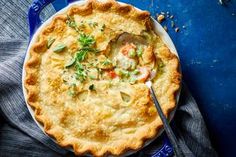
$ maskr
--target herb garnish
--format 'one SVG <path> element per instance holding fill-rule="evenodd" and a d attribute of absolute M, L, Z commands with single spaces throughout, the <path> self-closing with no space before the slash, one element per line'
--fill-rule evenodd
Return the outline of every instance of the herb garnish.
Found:
<path fill-rule="evenodd" d="M 47 42 L 47 48 L 49 49 L 54 42 L 55 40 L 55 38 L 52 38 L 50 37 Z"/>
<path fill-rule="evenodd" d="M 75 59 L 79 62 L 83 61 L 85 58 L 88 52 L 89 51 L 85 50 L 79 49 L 81 50 L 78 50 L 75 56 Z"/>
<path fill-rule="evenodd" d="M 109 59 L 108 59 L 105 60 L 100 63 L 104 66 L 109 65 L 112 63 Z"/>
<path fill-rule="evenodd" d="M 94 84 L 92 84 L 89 86 L 89 90 L 94 90 L 95 88 L 94 89 Z"/>
<path fill-rule="evenodd" d="M 98 26 L 98 23 L 97 22 L 93 22 L 89 21 L 88 23 L 90 27 L 94 27 Z"/>
<path fill-rule="evenodd" d="M 163 68 L 165 66 L 163 62 L 161 61 L 158 66 L 159 68 Z"/>
<path fill-rule="evenodd" d="M 132 79 L 131 77 L 129 81 L 130 83 L 131 84 L 136 84 L 134 83 L 138 80 L 136 78 L 132 77 Z"/>
<path fill-rule="evenodd" d="M 66 45 L 62 43 L 60 43 L 54 47 L 53 51 L 57 53 L 62 52 L 66 47 Z"/>
<path fill-rule="evenodd" d="M 80 80 L 82 83 L 87 77 L 87 71 L 81 63 L 81 62 L 85 60 L 86 57 L 89 52 L 97 52 L 97 50 L 92 46 L 95 44 L 95 40 L 93 36 L 87 35 L 83 33 L 82 35 L 81 33 L 78 40 L 81 46 L 81 47 L 76 53 L 73 59 L 64 67 L 68 68 L 74 65 L 76 72 L 75 71 L 76 79 Z"/>
<path fill-rule="evenodd" d="M 76 30 L 76 32 L 78 32 L 79 34 L 80 30 L 79 31 L 78 27 L 75 21 L 71 16 L 67 15 L 67 21 L 66 22 L 68 26 Z"/>
<path fill-rule="evenodd" d="M 80 80 L 81 82 L 87 79 L 87 71 L 81 63 L 81 62 L 85 60 L 86 57 L 89 52 L 97 52 L 99 51 L 94 48 L 95 41 L 94 37 L 90 35 L 86 35 L 86 34 L 81 32 L 80 27 L 82 30 L 85 26 L 83 21 L 81 21 L 81 23 L 78 28 L 78 26 L 73 18 L 69 16 L 67 16 L 67 20 L 66 22 L 68 26 L 74 29 L 79 33 L 79 37 L 78 40 L 80 44 L 81 48 L 77 50 L 77 51 L 73 59 L 67 64 L 64 66 L 67 68 L 74 66 L 75 70 L 76 70 L 75 75 L 76 75 L 76 79 Z M 98 23 L 94 22 L 92 24 L 92 21 L 89 25 L 94 27 L 98 26 Z"/>
<path fill-rule="evenodd" d="M 76 60 L 75 58 L 72 58 L 70 62 L 65 65 L 65 68 L 68 68 L 72 66 L 73 65 L 75 65 L 73 64 L 77 61 Z"/>
<path fill-rule="evenodd" d="M 81 23 L 79 25 L 79 29 L 85 29 L 86 27 L 84 23 L 83 22 L 82 20 Z"/>
<path fill-rule="evenodd" d="M 85 70 L 82 64 L 78 62 L 77 62 L 75 67 L 76 69 L 76 74 L 75 72 L 76 76 L 76 79 L 80 80 L 82 83 L 87 77 L 87 75 Z"/>
<path fill-rule="evenodd" d="M 101 29 L 99 29 L 103 32 L 104 31 L 106 26 L 104 25 L 106 24 L 103 24 Z"/>
<path fill-rule="evenodd" d="M 95 39 L 91 36 L 84 34 L 80 34 L 80 36 L 78 40 L 80 43 L 82 47 L 82 48 L 78 50 L 75 56 L 75 60 L 79 62 L 83 61 L 86 57 L 88 52 L 97 52 L 97 50 L 96 49 L 92 47 L 94 45 L 95 41 Z"/>
<path fill-rule="evenodd" d="M 91 36 L 87 35 L 83 33 L 81 34 L 80 35 L 78 41 L 79 41 L 82 47 L 89 47 L 93 46 L 93 45 L 95 42 L 95 40 L 93 36 Z"/>
<path fill-rule="evenodd" d="M 76 92 L 75 90 L 76 86 L 76 84 L 74 83 L 70 85 L 70 90 L 69 88 L 68 95 L 71 96 L 75 96 Z"/>
<path fill-rule="evenodd" d="M 73 90 L 69 90 L 68 93 L 69 96 L 74 96 L 75 95 L 75 91 Z"/>

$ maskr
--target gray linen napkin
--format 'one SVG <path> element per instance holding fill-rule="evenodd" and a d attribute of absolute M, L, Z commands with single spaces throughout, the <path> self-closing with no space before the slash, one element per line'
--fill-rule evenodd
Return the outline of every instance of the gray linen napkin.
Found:
<path fill-rule="evenodd" d="M 40 157 L 44 156 L 46 157 L 73 156 L 72 153 L 60 147 L 51 140 L 48 136 L 43 133 L 35 123 L 28 111 L 24 101 L 21 84 L 21 76 L 24 57 L 28 43 L 28 36 L 27 11 L 31 1 L 29 0 L 20 0 L 16 1 L 10 0 L 1 0 L 0 3 L 0 60 L 0 112 L 4 119 L 0 121 L 0 157 L 16 157 L 21 156 L 30 157 L 28 156 Z M 203 119 L 195 101 L 185 86 L 183 86 L 179 106 L 174 119 L 175 131 L 179 142 L 180 142 L 182 150 L 187 157 L 196 156 L 216 157 L 217 155 L 211 145 Z M 158 148 L 160 142 L 157 138 L 152 144 L 133 156 L 151 156 Z M 56 11 L 50 5 L 40 17 L 47 17 Z"/>

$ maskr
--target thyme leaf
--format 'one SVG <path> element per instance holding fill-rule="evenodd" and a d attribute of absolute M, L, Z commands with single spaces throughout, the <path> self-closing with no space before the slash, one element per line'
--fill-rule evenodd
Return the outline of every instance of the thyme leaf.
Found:
<path fill-rule="evenodd" d="M 62 43 L 60 43 L 54 47 L 53 51 L 56 53 L 62 52 L 66 47 L 66 45 Z"/>
<path fill-rule="evenodd" d="M 80 34 L 78 41 L 79 41 L 82 47 L 89 47 L 93 46 L 94 43 L 95 45 L 95 40 L 93 36 L 87 35 L 83 33 L 84 34 Z"/>

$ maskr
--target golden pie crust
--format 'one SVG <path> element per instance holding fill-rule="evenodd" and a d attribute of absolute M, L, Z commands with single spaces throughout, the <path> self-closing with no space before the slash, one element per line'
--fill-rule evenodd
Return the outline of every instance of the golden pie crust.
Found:
<path fill-rule="evenodd" d="M 145 141 L 154 138 L 159 132 L 162 127 L 162 123 L 151 99 L 149 91 L 144 82 L 143 78 L 139 79 L 139 75 L 133 75 L 138 81 L 130 83 L 127 78 L 122 79 L 115 74 L 115 79 L 104 74 L 111 68 L 111 70 L 120 66 L 126 69 L 133 67 L 126 67 L 126 61 L 122 64 L 116 66 L 98 63 L 94 69 L 100 70 L 102 74 L 97 74 L 97 70 L 92 78 L 86 77 L 86 81 L 80 81 L 73 78 L 74 74 L 74 67 L 65 69 L 65 65 L 73 56 L 80 47 L 78 40 L 78 33 L 75 29 L 67 25 L 68 16 L 73 18 L 77 24 L 86 23 L 75 27 L 82 27 L 84 33 L 89 34 L 94 37 L 96 42 L 95 47 L 101 52 L 95 53 L 90 53 L 84 61 L 84 65 L 93 60 L 102 60 L 108 56 L 111 60 L 116 58 L 110 54 L 127 53 L 126 48 L 137 48 L 130 43 L 120 48 L 117 40 L 121 40 L 121 44 L 135 40 L 146 33 L 147 43 L 145 50 L 137 60 L 137 68 L 141 70 L 143 66 L 150 70 L 156 70 L 156 75 L 152 82 L 163 111 L 166 116 L 176 107 L 176 94 L 180 87 L 181 76 L 178 70 L 179 63 L 178 59 L 167 47 L 158 36 L 153 33 L 149 13 L 145 11 L 137 10 L 133 6 L 125 4 L 120 4 L 112 0 L 108 0 L 104 2 L 100 2 L 96 0 L 89 0 L 83 5 L 73 5 L 64 13 L 55 17 L 50 24 L 43 28 L 36 40 L 29 49 L 30 56 L 25 65 L 26 76 L 24 82 L 25 87 L 27 91 L 27 102 L 34 110 L 36 120 L 40 122 L 44 127 L 45 132 L 56 140 L 59 145 L 67 148 L 72 147 L 76 155 L 82 155 L 89 153 L 95 156 L 120 155 L 130 150 L 138 150 L 144 145 Z M 62 41 L 67 47 L 59 53 L 55 53 L 55 46 Z M 56 40 L 48 47 L 49 37 Z M 122 40 L 117 38 L 123 34 L 127 39 Z M 120 62 L 125 59 L 129 62 L 130 58 L 125 58 L 121 58 Z M 91 83 L 96 89 L 90 89 Z M 73 93 L 67 94 L 73 87 Z M 126 73 L 134 73 L 127 70 Z M 131 35 L 126 37 L 125 33 Z"/>

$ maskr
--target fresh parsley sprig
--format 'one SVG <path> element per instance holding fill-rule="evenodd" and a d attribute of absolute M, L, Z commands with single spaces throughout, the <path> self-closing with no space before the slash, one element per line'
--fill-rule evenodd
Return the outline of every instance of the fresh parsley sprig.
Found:
<path fill-rule="evenodd" d="M 78 50 L 75 56 L 76 61 L 80 62 L 84 60 L 88 52 L 89 51 L 85 50 L 79 49 L 81 50 Z"/>
<path fill-rule="evenodd" d="M 104 66 L 106 66 L 112 64 L 111 60 L 107 59 L 103 61 L 100 63 Z"/>
<path fill-rule="evenodd" d="M 76 71 L 75 73 L 76 77 L 76 78 L 82 82 L 87 79 L 87 74 L 86 70 L 82 64 L 80 63 L 85 60 L 86 57 L 89 52 L 97 52 L 99 51 L 94 48 L 95 40 L 93 36 L 87 35 L 83 33 L 81 33 L 78 40 L 81 46 L 81 47 L 76 53 L 74 57 L 71 61 L 66 67 L 67 68 L 74 66 Z"/>
<path fill-rule="evenodd" d="M 93 36 L 87 35 L 83 33 L 81 34 L 80 35 L 78 41 L 79 41 L 82 47 L 82 48 L 86 47 L 90 47 L 89 48 L 95 44 L 95 40 Z"/>
<path fill-rule="evenodd" d="M 75 29 L 76 32 L 80 33 L 80 31 L 75 21 L 71 16 L 67 15 L 67 19 L 66 22 L 68 26 L 74 29 Z"/>
<path fill-rule="evenodd" d="M 87 75 L 85 70 L 82 64 L 78 62 L 77 63 L 75 67 L 76 68 L 76 72 L 75 75 L 76 73 L 76 78 L 82 82 L 87 78 Z"/>

